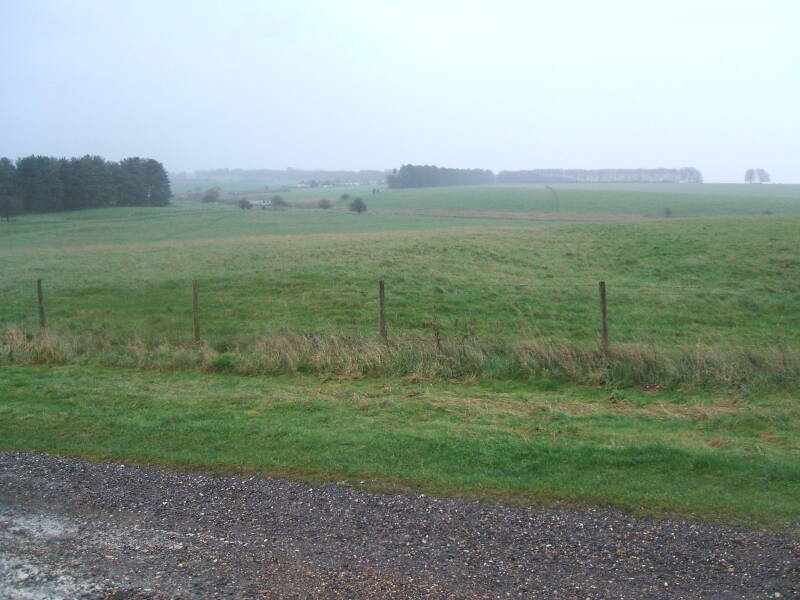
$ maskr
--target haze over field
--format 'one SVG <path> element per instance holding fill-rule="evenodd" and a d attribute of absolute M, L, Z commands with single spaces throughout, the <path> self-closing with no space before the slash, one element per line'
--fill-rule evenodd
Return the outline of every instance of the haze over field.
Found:
<path fill-rule="evenodd" d="M 446 598 L 790 598 L 800 593 L 800 277 L 799 4 L 796 0 L 542 1 L 192 0 L 33 0 L 0 2 L 0 598 Z"/>
<path fill-rule="evenodd" d="M 539 3 L 521 2 L 372 2 L 347 0 L 340 2 L 154 2 L 124 4 L 95 1 L 4 3 L 0 20 L 0 50 L 4 58 L 0 78 L 0 156 L 99 154 L 113 160 L 136 155 L 159 158 L 170 172 L 218 167 L 275 168 L 385 169 L 409 162 L 496 169 L 573 168 L 698 167 L 709 181 L 741 182 L 745 168 L 766 167 L 775 182 L 800 182 L 800 126 L 796 108 L 800 103 L 798 77 L 800 5 L 790 0 L 645 3 L 632 1 Z"/>

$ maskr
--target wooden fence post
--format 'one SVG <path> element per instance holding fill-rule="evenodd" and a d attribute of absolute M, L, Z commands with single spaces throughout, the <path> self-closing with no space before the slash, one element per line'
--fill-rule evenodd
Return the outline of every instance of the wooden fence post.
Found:
<path fill-rule="evenodd" d="M 194 341 L 199 344 L 201 340 L 200 333 L 199 301 L 198 298 L 198 282 L 195 280 L 192 281 L 192 306 L 193 314 L 194 336 Z"/>
<path fill-rule="evenodd" d="M 37 296 L 38 300 L 39 322 L 41 329 L 46 329 L 46 316 L 44 299 L 43 288 L 42 283 L 43 283 L 42 279 L 37 279 Z"/>
<path fill-rule="evenodd" d="M 385 285 L 383 280 L 379 280 L 379 335 L 384 341 L 388 340 L 386 328 L 385 315 Z"/>
<path fill-rule="evenodd" d="M 600 281 L 599 284 L 600 308 L 601 326 L 601 347 L 603 352 L 607 352 L 609 347 L 607 316 L 606 289 L 605 281 Z"/>

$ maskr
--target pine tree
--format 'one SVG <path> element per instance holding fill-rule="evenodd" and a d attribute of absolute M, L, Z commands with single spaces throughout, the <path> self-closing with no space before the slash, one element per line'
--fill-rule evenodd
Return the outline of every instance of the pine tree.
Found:
<path fill-rule="evenodd" d="M 0 195 L 13 195 L 14 191 L 14 181 L 16 170 L 14 163 L 9 159 L 4 157 L 0 159 Z"/>
<path fill-rule="evenodd" d="M 168 204 L 172 195 L 168 176 L 162 164 L 155 160 L 149 159 L 145 162 L 144 171 L 148 197 L 148 206 L 164 206 Z"/>
<path fill-rule="evenodd" d="M 22 200 L 25 212 L 50 212 L 64 210 L 63 185 L 60 170 L 60 160 L 43 156 L 30 156 L 18 160 L 16 164 L 16 171 L 14 181 L 14 188 L 18 197 Z"/>

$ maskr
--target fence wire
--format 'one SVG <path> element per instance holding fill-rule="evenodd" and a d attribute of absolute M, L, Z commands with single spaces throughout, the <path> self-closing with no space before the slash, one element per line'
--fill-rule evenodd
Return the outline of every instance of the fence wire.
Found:
<path fill-rule="evenodd" d="M 598 282 L 580 282 L 572 278 L 548 278 L 544 281 L 501 280 L 463 281 L 436 278 L 410 279 L 385 280 L 385 325 L 390 335 L 406 332 L 447 331 L 453 335 L 500 337 L 538 336 L 582 340 L 595 339 L 601 329 Z M 671 341 L 734 340 L 739 347 L 800 342 L 800 282 L 788 280 L 783 289 L 713 287 L 693 284 L 623 283 L 606 282 L 611 340 L 626 342 L 663 337 Z M 223 338 L 255 332 L 285 329 L 326 332 L 367 333 L 378 331 L 378 281 L 333 279 L 329 285 L 301 280 L 271 280 L 266 278 L 238 289 L 228 281 L 199 281 L 198 317 L 205 335 Z M 54 280 L 43 283 L 47 327 L 74 332 L 104 330 L 120 334 L 159 334 L 177 338 L 191 336 L 193 317 L 190 284 L 182 280 L 149 285 L 146 280 L 134 280 L 123 286 L 109 282 L 73 289 Z M 4 303 L 0 310 L 0 324 L 32 327 L 43 324 L 34 282 L 27 288 L 0 282 Z M 753 324 L 769 311 L 768 325 L 762 329 Z"/>

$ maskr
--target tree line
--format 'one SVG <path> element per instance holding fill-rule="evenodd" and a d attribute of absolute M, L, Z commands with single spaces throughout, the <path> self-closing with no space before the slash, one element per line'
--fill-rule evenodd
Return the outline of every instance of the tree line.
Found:
<path fill-rule="evenodd" d="M 492 171 L 479 169 L 465 169 L 447 168 L 425 165 L 413 165 L 409 164 L 402 166 L 399 170 L 395 170 L 385 178 L 389 188 L 404 188 L 442 186 L 490 184 L 495 182 L 495 176 Z"/>
<path fill-rule="evenodd" d="M 645 169 L 542 169 L 500 172 L 497 177 L 497 183 L 647 183 L 703 183 L 703 175 L 698 169 L 691 167 L 676 169 L 665 168 Z"/>
<path fill-rule="evenodd" d="M 287 168 L 282 170 L 274 169 L 212 169 L 200 170 L 190 173 L 183 172 L 170 174 L 174 180 L 210 179 L 217 180 L 225 179 L 236 180 L 252 180 L 275 184 L 294 184 L 314 181 L 319 184 L 324 183 L 338 184 L 347 183 L 383 183 L 386 175 L 385 171 L 375 170 L 363 170 L 355 171 Z"/>
<path fill-rule="evenodd" d="M 6 218 L 8 211 L 41 213 L 113 206 L 167 206 L 172 195 L 168 176 L 162 164 L 156 160 L 137 157 L 126 158 L 118 162 L 107 161 L 101 157 L 88 155 L 80 158 L 58 158 L 43 156 L 29 156 L 13 161 L 7 158 L 0 158 L 0 203 Z"/>
<path fill-rule="evenodd" d="M 691 167 L 676 169 L 658 168 L 654 169 L 542 169 L 511 171 L 502 171 L 495 175 L 491 170 L 477 169 L 455 169 L 424 165 L 415 165 L 407 164 L 387 175 L 387 185 L 392 188 L 404 188 L 457 185 L 473 185 L 499 183 L 529 184 L 577 183 L 703 183 L 703 177 L 701 171 Z"/>

